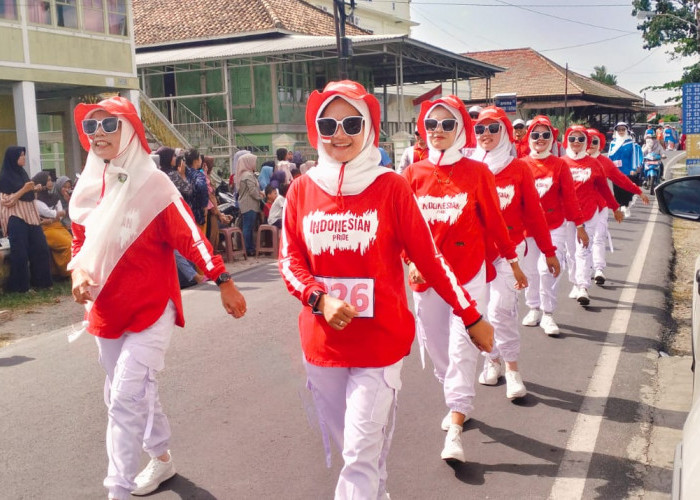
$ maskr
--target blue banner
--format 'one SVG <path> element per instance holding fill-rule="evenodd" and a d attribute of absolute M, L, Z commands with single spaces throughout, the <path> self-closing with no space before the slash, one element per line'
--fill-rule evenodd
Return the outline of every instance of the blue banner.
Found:
<path fill-rule="evenodd" d="M 683 132 L 686 134 L 696 134 L 700 133 L 700 83 L 683 84 L 683 98 L 682 102 L 683 114 Z"/>

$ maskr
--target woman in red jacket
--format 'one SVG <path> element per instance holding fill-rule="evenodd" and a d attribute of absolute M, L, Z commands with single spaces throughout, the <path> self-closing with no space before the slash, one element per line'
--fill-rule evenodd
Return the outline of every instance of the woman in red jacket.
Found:
<path fill-rule="evenodd" d="M 556 278 L 560 271 L 560 265 L 555 253 L 557 249 L 553 244 L 532 174 L 524 161 L 511 156 L 513 130 L 510 120 L 501 108 L 490 106 L 482 110 L 474 127 L 478 145 L 472 158 L 485 162 L 495 177 L 497 192 L 499 196 L 500 208 L 509 231 L 510 239 L 516 246 L 518 258 L 522 260 L 525 254 L 531 251 L 524 239 L 526 230 L 544 257 L 548 271 Z M 493 252 L 489 255 L 497 274 L 489 284 L 488 319 L 494 327 L 495 347 L 485 360 L 479 383 L 486 385 L 496 385 L 505 365 L 506 395 L 509 400 L 526 396 L 526 388 L 522 380 L 518 365 L 520 346 L 517 303 L 519 284 L 508 261 L 504 256 Z"/>
<path fill-rule="evenodd" d="M 487 302 L 487 274 L 486 247 L 495 241 L 501 254 L 509 260 L 521 283 L 526 281 L 518 266 L 515 248 L 510 239 L 499 205 L 493 176 L 485 164 L 463 157 L 459 149 L 473 145 L 474 129 L 461 99 L 449 95 L 435 101 L 423 103 L 417 124 L 419 129 L 428 138 L 429 158 L 409 166 L 403 173 L 416 197 L 423 216 L 428 223 L 436 246 L 454 269 L 458 282 L 485 311 Z M 434 364 L 436 377 L 443 385 L 445 400 L 449 409 L 440 426 L 448 432 L 441 455 L 443 459 L 465 461 L 461 438 L 462 426 L 473 410 L 478 353 L 462 325 L 454 319 L 447 304 L 437 294 L 432 281 L 425 274 L 421 266 L 409 259 L 409 281 L 412 289 L 417 320 L 417 334 L 422 356 L 427 352 Z"/>
<path fill-rule="evenodd" d="M 335 491 L 335 498 L 386 498 L 386 462 L 392 431 L 390 415 L 396 406 L 396 396 L 401 384 L 400 372 L 403 358 L 409 353 L 415 330 L 414 320 L 408 308 L 403 281 L 402 252 L 419 266 L 482 349 L 491 350 L 493 329 L 480 315 L 468 294 L 459 286 L 452 271 L 433 244 L 428 227 L 405 180 L 390 170 L 379 166 L 378 146 L 380 110 L 379 102 L 359 84 L 351 81 L 330 82 L 322 92 L 315 92 L 308 98 L 306 121 L 310 143 L 318 149 L 318 165 L 291 184 L 286 200 L 279 266 L 281 274 L 289 290 L 304 306 L 298 319 L 305 367 L 325 438 L 329 435 L 342 451 L 344 463 Z"/>
<path fill-rule="evenodd" d="M 529 155 L 523 159 L 531 171 L 545 216 L 553 245 L 557 247 L 556 254 L 559 262 L 565 262 L 568 218 L 577 228 L 577 237 L 584 245 L 588 245 L 588 236 L 583 226 L 583 215 L 577 200 L 571 172 L 562 159 L 552 154 L 552 144 L 556 142 L 558 132 L 546 116 L 539 115 L 534 118 L 528 130 Z M 522 267 L 528 279 L 529 285 L 525 292 L 526 303 L 529 310 L 522 322 L 522 326 L 540 326 L 547 335 L 554 336 L 559 334 L 559 328 L 553 316 L 557 306 L 557 289 L 560 277 L 550 272 L 545 256 L 536 245 L 531 235 L 526 240 L 528 251 L 522 261 Z"/>
<path fill-rule="evenodd" d="M 574 182 L 577 198 L 583 214 L 585 229 L 590 239 L 600 230 L 600 225 L 603 224 L 598 201 L 602 198 L 607 206 L 614 210 L 615 219 L 620 223 L 624 217 L 607 183 L 607 179 L 599 162 L 588 155 L 587 150 L 590 143 L 590 137 L 585 127 L 581 125 L 574 125 L 566 130 L 564 139 L 567 146 L 567 154 L 563 159 L 570 169 Z M 589 246 L 584 246 L 577 240 L 575 253 L 576 283 L 571 293 L 582 306 L 587 306 L 590 302 L 588 291 L 591 280 L 592 254 Z"/>
<path fill-rule="evenodd" d="M 605 144 L 605 135 L 596 129 L 590 128 L 586 130 L 591 138 L 589 147 L 587 151 L 589 155 L 600 163 L 607 178 L 620 188 L 637 195 L 641 198 L 644 204 L 649 204 L 649 199 L 636 184 L 631 181 L 628 176 L 624 175 L 616 165 L 606 156 L 600 154 L 600 151 L 604 150 Z M 610 239 L 608 228 L 608 208 L 602 199 L 599 202 L 599 208 L 601 215 L 601 223 L 599 226 L 599 233 L 593 236 L 592 257 L 595 284 L 603 285 L 606 279 L 604 272 L 606 265 L 606 259 L 605 248 L 606 240 Z"/>
<path fill-rule="evenodd" d="M 131 494 L 144 495 L 156 490 L 160 483 L 176 474 L 169 450 L 170 428 L 159 401 L 156 375 L 162 368 L 174 325 L 184 326 L 182 303 L 177 277 L 174 249 L 193 262 L 220 286 L 221 300 L 227 312 L 238 318 L 246 313 L 245 301 L 234 285 L 220 257 L 213 254 L 212 247 L 198 229 L 191 212 L 166 174 L 157 169 L 151 157 L 143 126 L 133 105 L 123 97 L 113 97 L 96 104 L 79 104 L 73 113 L 81 144 L 89 151 L 84 169 L 69 202 L 73 234 L 73 257 L 68 267 L 72 272 L 72 292 L 75 300 L 86 307 L 87 331 L 96 337 L 100 363 L 107 374 L 105 398 L 108 408 L 107 434 L 108 474 L 104 481 L 110 499 L 127 500 Z M 137 476 L 142 448 L 152 457 L 147 467 Z"/>

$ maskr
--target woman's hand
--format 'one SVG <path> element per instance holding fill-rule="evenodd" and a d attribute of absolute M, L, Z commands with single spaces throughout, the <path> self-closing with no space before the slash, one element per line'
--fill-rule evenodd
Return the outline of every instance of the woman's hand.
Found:
<path fill-rule="evenodd" d="M 21 189 L 23 195 L 24 194 L 31 191 L 32 191 L 36 189 L 35 185 L 33 181 L 27 181 Z"/>
<path fill-rule="evenodd" d="M 512 262 L 511 266 L 516 282 L 514 283 L 514 287 L 516 290 L 520 290 L 524 289 L 528 287 L 528 282 L 527 278 L 524 273 L 521 269 L 518 262 Z"/>
<path fill-rule="evenodd" d="M 589 244 L 589 237 L 585 229 L 585 227 L 581 226 L 582 227 L 577 227 L 577 239 L 581 244 L 582 246 L 587 248 Z"/>
<path fill-rule="evenodd" d="M 625 217 L 623 213 L 619 208 L 614 211 L 614 218 L 618 223 L 622 223 Z"/>
<path fill-rule="evenodd" d="M 480 351 L 491 352 L 493 347 L 493 341 L 494 331 L 493 326 L 485 319 L 483 318 L 468 329 L 469 336 L 472 342 Z"/>
<path fill-rule="evenodd" d="M 76 269 L 72 271 L 72 294 L 76 302 L 80 304 L 84 304 L 89 301 L 93 300 L 88 287 L 97 286 L 97 285 L 85 271 L 81 269 Z"/>
<path fill-rule="evenodd" d="M 220 291 L 222 304 L 227 313 L 231 315 L 235 318 L 240 318 L 244 316 L 247 310 L 246 302 L 243 296 L 232 281 L 228 281 L 220 284 Z"/>
<path fill-rule="evenodd" d="M 410 283 L 417 284 L 425 284 L 425 279 L 417 268 L 414 262 L 409 263 L 409 279 Z"/>
<path fill-rule="evenodd" d="M 347 327 L 354 317 L 358 315 L 356 308 L 349 304 L 341 300 L 324 293 L 320 298 L 317 308 L 323 315 L 327 323 L 334 329 L 339 331 Z"/>
<path fill-rule="evenodd" d="M 549 271 L 555 278 L 559 276 L 560 272 L 560 263 L 556 255 L 552 255 L 554 256 L 546 257 L 546 261 L 547 267 Z"/>
<path fill-rule="evenodd" d="M 647 205 L 651 202 L 650 201 L 647 195 L 643 193 L 640 196 L 641 199 L 644 204 Z"/>

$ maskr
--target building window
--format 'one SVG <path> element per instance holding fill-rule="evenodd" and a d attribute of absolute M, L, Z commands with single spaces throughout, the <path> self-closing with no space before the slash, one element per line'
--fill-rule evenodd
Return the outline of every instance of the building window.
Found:
<path fill-rule="evenodd" d="M 104 9 L 103 0 L 82 0 L 82 6 L 83 26 L 85 30 L 93 32 L 102 33 L 105 31 L 104 20 Z"/>
<path fill-rule="evenodd" d="M 301 103 L 305 103 L 309 95 L 312 88 L 308 63 L 288 63 L 286 64 L 281 64 L 278 74 L 278 96 L 279 102 L 284 104 Z"/>
<path fill-rule="evenodd" d="M 17 9 L 16 0 L 0 0 L 0 19 L 8 19 L 17 20 Z"/>
<path fill-rule="evenodd" d="M 78 19 L 76 1 L 78 0 L 56 0 L 57 26 L 74 29 L 78 29 Z"/>
<path fill-rule="evenodd" d="M 49 25 L 52 23 L 51 16 L 51 1 L 33 0 L 29 0 L 28 5 L 28 15 L 30 23 Z"/>
<path fill-rule="evenodd" d="M 127 17 L 126 0 L 107 0 L 109 34 L 127 36 Z"/>

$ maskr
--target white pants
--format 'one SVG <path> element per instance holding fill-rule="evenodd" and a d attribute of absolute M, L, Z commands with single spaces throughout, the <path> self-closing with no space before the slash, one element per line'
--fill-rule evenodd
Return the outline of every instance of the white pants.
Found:
<path fill-rule="evenodd" d="M 164 368 L 165 353 L 169 345 L 175 321 L 176 309 L 171 300 L 162 315 L 153 325 L 138 333 L 125 332 L 119 339 L 96 338 L 99 351 L 99 361 L 106 373 L 104 397 L 108 410 L 106 444 L 109 463 L 104 485 L 108 490 L 110 499 L 127 500 L 131 497 L 130 493 L 135 487 L 134 479 L 139 471 L 142 447 L 151 457 L 160 456 L 168 450 L 171 433 L 167 418 L 163 413 L 159 400 L 157 383 L 155 377 L 156 373 Z"/>
<path fill-rule="evenodd" d="M 548 270 L 545 256 L 540 251 L 532 237 L 527 237 L 526 241 L 528 250 L 521 262 L 521 268 L 526 275 L 529 285 L 525 290 L 526 305 L 531 309 L 540 309 L 544 312 L 550 314 L 556 310 L 557 304 L 557 288 L 562 274 L 555 278 Z M 552 242 L 557 248 L 556 255 L 562 267 L 566 266 L 566 252 L 568 228 L 566 222 L 560 226 L 550 231 Z"/>
<path fill-rule="evenodd" d="M 594 271 L 600 270 L 601 271 L 606 268 L 606 245 L 608 238 L 608 229 L 609 209 L 606 206 L 599 211 L 599 220 L 594 235 L 593 233 L 592 250 L 592 262 Z"/>
<path fill-rule="evenodd" d="M 596 234 L 600 234 L 602 231 L 600 227 L 602 218 L 599 210 L 589 220 L 585 222 L 585 230 L 589 237 L 589 247 L 584 247 L 577 239 L 576 244 L 576 285 L 580 288 L 589 289 L 591 281 L 591 271 L 593 262 L 592 251 L 593 241 Z"/>
<path fill-rule="evenodd" d="M 567 275 L 571 284 L 576 285 L 576 251 L 578 242 L 576 224 L 570 221 L 566 221 L 564 224 L 565 230 L 565 262 L 567 270 Z"/>
<path fill-rule="evenodd" d="M 488 319 L 494 328 L 494 347 L 488 355 L 493 360 L 502 357 L 505 361 L 514 362 L 518 360 L 521 342 L 519 329 L 517 305 L 518 299 L 518 290 L 514 289 L 515 278 L 511 266 L 506 259 L 499 257 L 494 262 L 497 275 L 488 285 L 489 294 L 488 303 Z M 518 258 L 522 261 L 526 248 L 526 242 L 522 241 L 516 248 Z M 532 247 L 527 249 L 532 252 Z"/>
<path fill-rule="evenodd" d="M 355 499 L 360 500 L 385 499 L 387 473 L 386 464 L 394 426 L 390 424 L 390 417 L 393 411 L 392 423 L 395 417 L 397 394 L 401 387 L 401 371 L 403 359 L 392 365 L 379 368 L 359 368 L 323 367 L 304 362 L 307 375 L 307 386 L 312 391 L 319 418 L 328 457 L 330 452 L 328 441 L 329 435 L 341 451 L 344 461 L 335 491 L 335 500 Z"/>
<path fill-rule="evenodd" d="M 475 394 L 476 369 L 479 352 L 470 339 L 461 318 L 453 314 L 451 307 L 431 288 L 423 292 L 413 292 L 416 321 L 416 333 L 420 347 L 422 362 L 425 367 L 424 357 L 426 350 L 433 363 L 435 375 L 443 385 L 445 401 L 450 410 L 468 414 L 474 410 L 473 401 Z M 482 267 L 478 274 L 463 287 L 476 302 L 480 311 L 485 311 L 487 307 L 487 290 L 485 266 Z"/>

